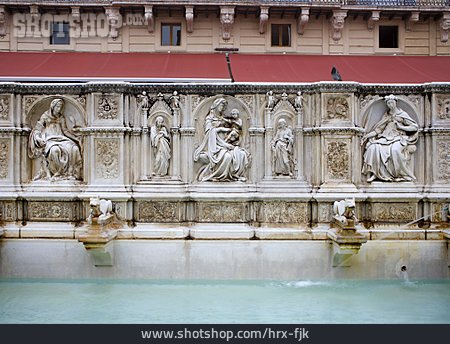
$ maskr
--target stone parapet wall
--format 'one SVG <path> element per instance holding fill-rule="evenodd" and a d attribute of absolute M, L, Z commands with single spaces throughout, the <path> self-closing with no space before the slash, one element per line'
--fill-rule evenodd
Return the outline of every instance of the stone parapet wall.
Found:
<path fill-rule="evenodd" d="M 2 224 L 11 227 L 10 236 L 18 236 L 19 229 L 34 223 L 68 223 L 76 228 L 88 217 L 89 198 L 96 195 L 113 201 L 116 213 L 132 227 L 142 228 L 151 223 L 161 227 L 175 225 L 190 226 L 214 224 L 238 224 L 253 227 L 283 228 L 287 230 L 308 230 L 328 226 L 332 219 L 334 201 L 355 197 L 356 213 L 362 229 L 375 230 L 388 226 L 400 229 L 425 229 L 447 221 L 450 189 L 450 86 L 446 84 L 398 85 L 365 85 L 354 83 L 327 83 L 272 85 L 262 84 L 134 84 L 129 83 L 47 84 L 8 83 L 0 85 L 0 211 Z M 398 136 L 409 173 L 393 174 L 393 180 L 368 180 L 370 176 L 363 169 L 367 147 L 363 137 L 376 129 L 387 109 L 384 96 L 395 95 L 398 108 L 404 112 L 397 120 L 413 122 L 414 132 Z M 222 128 L 225 134 L 217 134 L 217 164 L 211 162 L 209 140 L 204 138 L 211 133 L 207 121 L 214 128 Z M 56 140 L 47 134 L 45 147 L 40 145 L 39 136 L 54 124 L 63 122 L 63 133 Z M 64 106 L 60 119 L 44 118 L 56 103 L 54 99 L 61 99 Z M 214 106 L 222 101 L 226 104 L 222 114 L 212 115 Z M 282 138 L 290 143 L 277 143 Z"/>

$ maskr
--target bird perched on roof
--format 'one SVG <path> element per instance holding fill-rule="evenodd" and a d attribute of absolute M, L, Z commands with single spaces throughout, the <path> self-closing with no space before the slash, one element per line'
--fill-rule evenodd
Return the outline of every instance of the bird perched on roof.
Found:
<path fill-rule="evenodd" d="M 336 68 L 337 67 L 333 66 L 331 71 L 332 79 L 335 81 L 342 81 L 341 75 L 340 74 Z"/>

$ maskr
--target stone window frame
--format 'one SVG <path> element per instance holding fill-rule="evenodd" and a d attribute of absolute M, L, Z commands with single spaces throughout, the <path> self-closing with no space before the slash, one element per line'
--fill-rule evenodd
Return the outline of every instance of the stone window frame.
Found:
<path fill-rule="evenodd" d="M 376 22 L 374 31 L 373 29 L 374 35 L 374 49 L 375 53 L 381 54 L 386 53 L 386 54 L 399 53 L 403 54 L 405 49 L 405 33 L 404 22 L 401 20 L 383 21 Z M 379 45 L 380 44 L 379 39 L 379 26 L 398 26 L 398 48 L 380 48 Z"/>
<path fill-rule="evenodd" d="M 276 52 L 281 53 L 286 52 L 288 53 L 297 52 L 297 40 L 298 35 L 296 29 L 296 22 L 295 18 L 286 18 L 284 19 L 277 18 L 273 19 L 269 19 L 267 24 L 266 37 L 265 47 L 267 52 Z M 271 42 L 272 32 L 272 24 L 289 24 L 291 27 L 291 46 L 272 46 Z"/>

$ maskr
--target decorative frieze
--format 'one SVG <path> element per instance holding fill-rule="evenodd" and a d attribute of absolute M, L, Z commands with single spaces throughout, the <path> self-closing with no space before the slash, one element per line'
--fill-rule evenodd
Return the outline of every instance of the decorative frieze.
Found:
<path fill-rule="evenodd" d="M 10 139 L 6 139 L 0 138 L 0 179 L 4 179 L 8 178 L 9 170 L 9 166 L 10 146 Z"/>
<path fill-rule="evenodd" d="M 438 139 L 437 142 L 437 179 L 443 181 L 450 181 L 450 139 Z"/>
<path fill-rule="evenodd" d="M 174 202 L 162 201 L 158 202 L 148 201 L 138 202 L 138 221 L 141 222 L 170 223 L 168 222 L 180 222 L 180 202 Z"/>
<path fill-rule="evenodd" d="M 114 120 L 118 118 L 118 106 L 119 100 L 117 96 L 106 96 L 106 95 L 97 98 L 97 118 L 101 120 Z"/>
<path fill-rule="evenodd" d="M 95 143 L 96 168 L 95 169 L 97 178 L 108 179 L 115 179 L 119 177 L 119 168 L 120 162 L 119 149 L 120 145 L 119 140 L 115 139 L 97 139 Z"/>
<path fill-rule="evenodd" d="M 235 222 L 239 223 L 242 222 L 246 222 L 246 212 L 247 208 L 246 203 L 230 202 L 213 202 L 209 203 L 197 203 L 197 212 L 198 216 L 197 221 L 200 222 L 220 222 L 231 223 Z"/>
<path fill-rule="evenodd" d="M 350 179 L 350 144 L 349 140 L 345 139 L 337 139 L 332 141 L 330 140 L 326 141 L 326 154 L 325 158 L 327 171 L 326 176 L 326 180 L 346 180 Z"/>
<path fill-rule="evenodd" d="M 299 223 L 304 224 L 308 222 L 308 203 L 302 202 L 270 201 L 272 202 L 262 202 L 260 209 L 260 221 L 266 223 Z"/>
<path fill-rule="evenodd" d="M 9 119 L 10 101 L 10 97 L 8 96 L 2 96 L 4 95 L 0 96 L 0 120 L 4 120 L 5 121 Z"/>
<path fill-rule="evenodd" d="M 29 220 L 34 221 L 72 221 L 76 220 L 75 216 L 76 212 L 76 202 L 47 201 L 32 201 L 28 203 L 28 216 Z"/>
<path fill-rule="evenodd" d="M 408 203 L 401 203 L 395 202 L 393 203 L 374 203 L 371 205 L 372 211 L 372 220 L 376 221 L 385 222 L 400 222 L 411 221 L 416 219 L 416 204 Z"/>

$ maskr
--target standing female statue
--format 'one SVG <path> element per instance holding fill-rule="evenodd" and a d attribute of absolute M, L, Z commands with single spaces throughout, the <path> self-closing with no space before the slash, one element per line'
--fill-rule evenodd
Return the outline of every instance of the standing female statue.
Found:
<path fill-rule="evenodd" d="M 61 99 L 54 99 L 51 103 L 49 110 L 43 113 L 30 134 L 29 139 L 28 154 L 30 158 L 42 158 L 41 167 L 37 174 L 35 175 L 34 180 L 44 179 L 59 180 L 76 180 L 81 179 L 82 162 L 80 144 L 74 133 L 68 129 L 64 112 L 64 101 Z"/>
<path fill-rule="evenodd" d="M 384 98 L 388 109 L 379 122 L 375 124 L 372 130 L 362 138 L 362 144 L 365 144 L 364 163 L 362 172 L 367 175 L 367 181 L 371 182 L 377 179 L 384 181 L 411 181 L 416 179 L 410 166 L 410 161 L 412 153 L 416 150 L 415 144 L 418 139 L 418 125 L 404 110 L 397 108 L 397 97 L 391 95 Z"/>
<path fill-rule="evenodd" d="M 155 156 L 155 162 L 153 172 L 154 175 L 163 176 L 168 175 L 169 163 L 171 157 L 170 142 L 170 137 L 167 129 L 164 123 L 164 119 L 161 115 L 156 118 L 155 124 L 151 128 L 150 134 L 151 144 L 154 150 Z"/>
<path fill-rule="evenodd" d="M 274 173 L 278 175 L 286 175 L 293 176 L 292 167 L 293 167 L 292 156 L 294 138 L 291 127 L 288 126 L 285 119 L 281 118 L 277 124 L 277 130 L 275 136 L 271 142 L 272 146 L 273 155 L 274 161 Z"/>
<path fill-rule="evenodd" d="M 223 98 L 218 98 L 213 103 L 208 114 L 205 119 L 204 132 L 204 138 L 201 144 L 194 152 L 194 161 L 203 163 L 198 176 L 198 181 L 245 181 L 246 179 L 243 175 L 249 164 L 249 155 L 246 150 L 237 145 L 233 145 L 225 140 L 226 134 L 232 131 L 230 121 L 225 118 L 225 112 L 227 105 L 227 101 Z"/>

